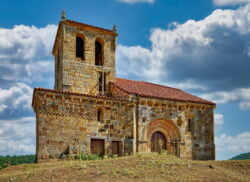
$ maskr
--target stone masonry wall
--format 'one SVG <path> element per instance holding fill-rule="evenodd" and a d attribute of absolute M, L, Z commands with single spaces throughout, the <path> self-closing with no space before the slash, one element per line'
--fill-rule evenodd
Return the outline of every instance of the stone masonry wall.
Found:
<path fill-rule="evenodd" d="M 63 40 L 62 47 L 61 64 L 62 62 L 62 90 L 67 91 L 90 94 L 98 94 L 98 77 L 99 72 L 104 71 L 106 75 L 106 84 L 110 81 L 114 81 L 116 76 L 115 69 L 115 43 L 116 39 L 114 35 L 106 34 L 101 32 L 90 30 L 85 29 L 81 26 L 77 26 L 64 22 L 62 28 L 62 37 L 57 38 L 59 41 Z M 95 65 L 95 39 L 100 39 L 103 43 L 104 50 L 103 54 L 104 58 L 104 65 L 103 67 Z M 83 60 L 75 56 L 76 42 L 76 36 L 80 36 L 83 37 L 85 47 L 84 51 L 85 59 Z"/>
<path fill-rule="evenodd" d="M 81 94 L 53 91 L 46 91 L 36 91 L 33 100 L 33 107 L 36 113 L 37 119 L 37 153 L 38 161 L 57 158 L 61 155 L 67 153 L 73 153 L 90 152 L 90 140 L 94 138 L 105 140 L 105 155 L 111 155 L 111 141 L 120 141 L 122 144 L 122 153 L 134 153 L 137 147 L 137 152 L 147 152 L 151 151 L 151 135 L 153 131 L 160 131 L 165 135 L 168 142 L 167 147 L 168 152 L 179 156 L 182 158 L 201 160 L 215 159 L 215 152 L 213 127 L 213 106 L 209 105 L 185 102 L 178 102 L 151 98 L 130 96 L 127 100 L 122 97 L 113 98 L 94 96 L 85 96 Z M 102 108 L 104 113 L 102 122 L 97 121 L 97 112 L 98 108 Z M 171 138 L 167 137 L 174 136 Z"/>
<path fill-rule="evenodd" d="M 145 152 L 150 151 L 150 146 L 151 138 L 148 138 L 147 134 L 150 129 L 149 124 L 159 119 L 163 120 L 168 121 L 173 124 L 173 128 L 177 128 L 180 134 L 179 142 L 171 144 L 179 147 L 179 151 L 175 151 L 170 148 L 167 150 L 171 153 L 179 155 L 183 158 L 187 158 L 191 159 L 202 160 L 215 159 L 215 155 L 214 152 L 215 148 L 214 144 L 213 121 L 213 106 L 201 104 L 180 102 L 148 98 L 139 97 L 139 120 L 138 124 L 139 146 L 139 151 L 143 151 Z M 172 132 L 170 130 L 166 132 Z"/>
<path fill-rule="evenodd" d="M 55 64 L 54 65 L 55 75 L 54 79 L 55 79 L 54 89 L 58 90 L 62 90 L 62 62 L 61 60 L 63 52 L 63 46 L 62 41 L 63 43 L 62 36 L 63 36 L 62 31 L 59 31 L 57 37 L 58 35 L 58 44 L 57 48 L 55 52 L 56 52 L 54 59 Z"/>
<path fill-rule="evenodd" d="M 149 98 L 143 97 L 137 97 L 138 101 L 137 107 L 138 111 L 138 118 L 137 133 L 138 139 L 137 152 L 150 152 L 151 139 L 147 135 L 149 130 L 151 129 L 149 125 L 153 124 L 154 121 L 159 120 L 165 120 L 165 123 L 172 123 L 172 127 L 177 129 L 180 135 L 179 142 L 171 144 L 167 150 L 171 153 L 178 155 L 183 158 L 193 159 L 200 160 L 204 160 L 215 159 L 214 131 L 214 115 L 213 111 L 214 109 L 212 105 L 201 104 L 188 102 L 169 101 L 169 100 Z M 117 88 L 112 85 L 111 89 L 113 96 L 118 96 L 123 97 L 128 95 L 127 93 Z M 177 149 L 172 149 L 177 146 L 178 151 L 174 151 Z M 160 131 L 163 127 L 158 127 Z M 168 134 L 171 130 L 167 131 Z M 168 128 L 171 126 L 165 126 Z"/>
<path fill-rule="evenodd" d="M 90 138 L 105 139 L 105 155 L 111 155 L 111 147 L 110 145 L 112 141 L 122 141 L 122 153 L 133 153 L 133 142 L 134 134 L 133 130 L 134 116 L 133 103 L 123 100 L 117 100 L 88 97 L 41 91 L 36 91 L 34 98 L 33 105 L 37 115 L 37 153 L 38 163 L 45 160 L 59 158 L 61 154 L 72 153 L 81 153 L 90 152 Z M 97 121 L 97 108 L 103 108 L 103 119 L 101 122 Z"/>

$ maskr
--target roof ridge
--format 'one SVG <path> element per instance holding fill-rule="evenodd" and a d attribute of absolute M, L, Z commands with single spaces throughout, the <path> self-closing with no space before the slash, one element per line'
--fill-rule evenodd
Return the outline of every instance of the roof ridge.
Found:
<path fill-rule="evenodd" d="M 126 78 L 120 78 L 116 77 L 116 79 L 120 79 L 124 80 L 133 81 L 140 82 L 140 81 L 128 79 Z"/>
<path fill-rule="evenodd" d="M 96 26 L 81 22 L 73 20 L 71 20 L 67 19 L 66 21 L 79 24 L 87 26 L 92 27 L 103 30 L 108 31 L 114 33 L 113 30 L 111 30 L 109 29 Z"/>
<path fill-rule="evenodd" d="M 129 81 L 142 82 L 148 84 L 159 86 L 172 89 L 183 91 L 180 89 L 176 88 L 163 85 L 162 85 L 155 83 L 144 81 L 133 80 L 122 78 L 117 78 L 119 79 L 128 80 Z"/>
<path fill-rule="evenodd" d="M 148 82 L 144 82 L 152 85 L 155 85 L 163 87 L 172 89 L 181 91 L 182 92 L 189 95 L 198 99 L 200 99 L 204 101 L 210 102 L 212 101 L 209 101 L 205 99 L 204 99 L 192 94 L 182 90 L 182 89 L 175 88 L 163 85 L 152 83 Z"/>
<path fill-rule="evenodd" d="M 149 84 L 158 86 L 166 88 L 168 88 L 176 90 L 182 91 L 185 92 L 183 90 L 176 88 L 163 85 L 162 85 L 155 83 L 145 81 L 141 81 L 148 84 Z"/>

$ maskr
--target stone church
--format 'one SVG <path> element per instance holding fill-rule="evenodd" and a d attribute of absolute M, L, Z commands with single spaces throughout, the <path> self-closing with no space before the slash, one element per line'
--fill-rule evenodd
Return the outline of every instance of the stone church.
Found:
<path fill-rule="evenodd" d="M 179 89 L 142 81 L 130 80 L 116 77 L 115 57 L 117 36 L 117 31 L 115 26 L 110 30 L 66 19 L 64 12 L 58 28 L 52 52 L 55 58 L 55 89 L 34 88 L 32 106 L 36 114 L 36 153 L 38 163 L 52 159 L 57 159 L 64 155 L 70 154 L 91 153 L 103 155 L 130 155 L 139 152 L 147 152 L 163 150 L 182 158 L 198 160 L 215 160 L 214 129 L 214 110 L 216 105 L 211 102 L 187 93 Z"/>

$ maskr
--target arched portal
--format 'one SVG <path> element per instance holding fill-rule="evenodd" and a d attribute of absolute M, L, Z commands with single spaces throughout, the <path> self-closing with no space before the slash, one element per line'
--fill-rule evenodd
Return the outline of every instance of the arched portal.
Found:
<path fill-rule="evenodd" d="M 151 152 L 160 152 L 162 150 L 166 150 L 166 139 L 164 135 L 160 132 L 156 132 L 152 135 L 151 140 Z"/>
<path fill-rule="evenodd" d="M 179 156 L 179 146 L 181 139 L 180 133 L 178 127 L 170 120 L 165 119 L 161 118 L 153 121 L 148 124 L 147 137 L 148 144 L 148 148 L 152 151 L 157 152 L 159 151 L 159 147 L 163 147 L 161 149 L 165 150 L 169 153 Z"/>

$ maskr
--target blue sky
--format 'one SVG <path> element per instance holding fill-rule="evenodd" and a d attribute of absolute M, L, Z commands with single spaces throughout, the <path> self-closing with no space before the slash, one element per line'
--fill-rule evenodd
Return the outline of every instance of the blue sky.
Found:
<path fill-rule="evenodd" d="M 2 0 L 0 8 L 0 146 L 0 155 L 7 155 L 35 153 L 35 120 L 31 105 L 32 90 L 34 86 L 49 88 L 53 88 L 53 59 L 51 52 L 56 31 L 62 8 L 66 10 L 67 18 L 102 27 L 111 29 L 115 23 L 119 29 L 118 45 L 116 57 L 117 65 L 117 76 L 132 79 L 149 81 L 179 88 L 217 103 L 217 107 L 215 111 L 216 153 L 219 160 L 227 159 L 242 152 L 250 152 L 250 60 L 250 9 L 249 0 L 219 0 L 95 0 L 55 1 L 39 0 L 35 1 L 27 0 Z"/>

